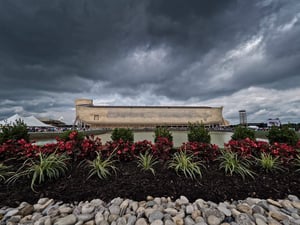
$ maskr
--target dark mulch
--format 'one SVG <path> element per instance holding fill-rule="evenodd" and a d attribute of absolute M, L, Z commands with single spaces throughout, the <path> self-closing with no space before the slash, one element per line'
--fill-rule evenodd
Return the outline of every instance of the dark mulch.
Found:
<path fill-rule="evenodd" d="M 268 198 L 279 199 L 284 198 L 289 194 L 300 196 L 300 172 L 296 173 L 294 168 L 286 168 L 286 171 L 268 173 L 255 169 L 256 174 L 255 179 L 247 178 L 244 180 L 238 176 L 225 176 L 223 171 L 219 170 L 217 164 L 211 164 L 204 170 L 202 178 L 195 181 L 178 175 L 173 171 L 162 165 L 157 165 L 155 177 L 152 173 L 142 171 L 138 168 L 135 162 L 121 163 L 117 165 L 118 171 L 116 176 L 112 176 L 106 180 L 101 180 L 96 177 L 86 180 L 88 170 L 74 166 L 66 176 L 54 181 L 49 181 L 41 185 L 36 187 L 36 193 L 30 189 L 30 181 L 27 179 L 21 179 L 12 185 L 7 185 L 0 182 L 0 207 L 5 205 L 10 206 L 15 206 L 24 201 L 31 203 L 35 203 L 40 197 L 47 197 L 66 202 L 70 202 L 95 199 L 99 198 L 107 202 L 116 197 L 127 198 L 137 200 L 145 200 L 148 195 L 161 197 L 166 196 L 176 199 L 181 195 L 185 195 L 191 202 L 199 198 L 216 202 L 228 200 L 235 200 L 244 199 L 248 197 Z"/>

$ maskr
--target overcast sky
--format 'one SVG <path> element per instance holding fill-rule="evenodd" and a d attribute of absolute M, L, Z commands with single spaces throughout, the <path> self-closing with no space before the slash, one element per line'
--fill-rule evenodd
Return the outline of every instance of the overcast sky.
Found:
<path fill-rule="evenodd" d="M 73 122 L 75 115 L 74 102 L 76 98 L 92 98 L 97 105 L 183 105 L 224 106 L 223 115 L 232 125 L 239 122 L 238 110 L 245 109 L 248 115 L 248 122 L 264 122 L 269 118 L 279 117 L 282 122 L 300 122 L 300 0 L 294 0 L 150 0 L 9 0 L 0 0 L 0 120 L 17 113 L 24 116 L 33 115 L 39 117 L 62 118 L 69 123 Z"/>

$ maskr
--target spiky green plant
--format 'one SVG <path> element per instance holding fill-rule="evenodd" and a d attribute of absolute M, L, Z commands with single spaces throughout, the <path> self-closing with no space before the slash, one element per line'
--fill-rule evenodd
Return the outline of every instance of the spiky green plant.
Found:
<path fill-rule="evenodd" d="M 223 151 L 225 150 L 221 151 L 222 155 L 218 157 L 218 160 L 221 161 L 220 165 L 220 169 L 224 169 L 226 174 L 229 174 L 231 177 L 233 174 L 237 174 L 241 176 L 244 180 L 246 176 L 249 176 L 253 178 L 255 173 L 249 169 L 249 168 L 251 164 L 250 160 L 246 159 L 240 160 L 237 154 L 237 153 L 229 151 Z"/>
<path fill-rule="evenodd" d="M 300 172 L 300 159 L 300 155 L 299 153 L 296 157 L 294 162 L 296 167 L 298 167 L 299 169 L 296 170 L 296 172 Z"/>
<path fill-rule="evenodd" d="M 13 173 L 9 171 L 9 169 L 10 167 L 5 165 L 2 163 L 0 163 L 0 181 L 5 181 L 6 177 L 7 176 L 12 174 Z"/>
<path fill-rule="evenodd" d="M 25 176 L 27 177 L 31 177 L 31 189 L 35 192 L 34 185 L 43 183 L 47 179 L 56 179 L 62 175 L 64 175 L 68 169 L 67 162 L 70 158 L 62 153 L 61 155 L 54 153 L 48 155 L 40 153 L 37 161 L 31 158 L 27 159 L 14 175 L 7 180 L 8 183 L 14 183 L 18 179 Z"/>
<path fill-rule="evenodd" d="M 176 152 L 172 158 L 169 162 L 169 168 L 175 169 L 176 173 L 183 172 L 184 176 L 187 177 L 194 179 L 198 176 L 197 175 L 201 177 L 202 175 L 201 171 L 201 167 L 203 167 L 202 163 L 199 161 L 194 161 L 193 159 L 193 155 L 189 154 L 188 154 L 184 151 L 179 151 L 181 152 Z"/>
<path fill-rule="evenodd" d="M 137 161 L 138 167 L 139 167 L 143 170 L 146 171 L 150 170 L 154 176 L 155 174 L 154 165 L 158 163 L 158 161 L 157 159 L 153 157 L 153 155 L 148 152 L 144 153 L 146 154 L 141 154 L 137 157 Z"/>
<path fill-rule="evenodd" d="M 103 159 L 103 158 L 100 152 L 97 152 L 97 156 L 94 160 L 90 161 L 91 160 L 86 160 L 87 166 L 90 169 L 87 180 L 88 179 L 93 176 L 96 175 L 101 179 L 106 179 L 110 174 L 111 176 L 111 171 L 114 171 L 115 174 L 117 169 L 114 165 L 114 163 L 117 161 L 112 159 L 113 155 L 112 153 L 107 159 Z"/>
<path fill-rule="evenodd" d="M 271 155 L 266 153 L 262 153 L 260 158 L 257 159 L 258 164 L 267 172 L 269 172 L 275 170 L 282 170 L 282 168 L 278 159 L 278 157 L 274 157 Z"/>

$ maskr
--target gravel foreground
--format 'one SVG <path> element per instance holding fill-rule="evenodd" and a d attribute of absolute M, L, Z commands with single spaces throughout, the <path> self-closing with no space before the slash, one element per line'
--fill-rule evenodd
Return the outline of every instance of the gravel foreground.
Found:
<path fill-rule="evenodd" d="M 107 203 L 99 199 L 95 199 L 91 201 L 68 203 L 56 202 L 52 199 L 46 198 L 39 199 L 37 203 L 32 205 L 23 201 L 17 208 L 4 207 L 0 208 L 0 224 L 3 225 L 91 225 L 106 225 L 110 224 L 117 225 L 187 225 L 245 225 L 277 225 L 281 224 L 288 225 L 300 225 L 300 201 L 298 197 L 290 194 L 286 199 L 279 200 L 251 198 L 247 198 L 239 201 L 214 203 L 210 201 L 205 201 L 201 199 L 191 202 L 184 196 L 172 201 L 171 198 L 161 197 L 162 198 L 148 196 L 145 201 L 136 201 L 128 199 L 116 198 Z"/>

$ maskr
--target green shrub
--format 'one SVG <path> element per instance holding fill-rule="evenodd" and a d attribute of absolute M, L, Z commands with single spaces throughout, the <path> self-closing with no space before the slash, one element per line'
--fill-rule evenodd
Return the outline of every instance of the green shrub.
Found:
<path fill-rule="evenodd" d="M 8 140 L 18 140 L 23 139 L 29 142 L 29 136 L 26 124 L 21 120 L 16 120 L 16 122 L 11 125 L 2 127 L 2 131 L 0 134 L 0 145 Z"/>
<path fill-rule="evenodd" d="M 125 128 L 115 128 L 112 133 L 111 135 L 111 139 L 114 141 L 119 141 L 121 139 L 126 142 L 128 141 L 132 143 L 133 141 L 134 143 L 134 135 L 132 130 L 128 128 L 127 129 Z"/>
<path fill-rule="evenodd" d="M 155 132 L 155 136 L 154 141 L 156 144 L 158 137 L 162 137 L 166 138 L 171 142 L 173 141 L 173 137 L 171 132 L 165 127 L 156 127 L 155 131 L 153 132 Z"/>
<path fill-rule="evenodd" d="M 269 131 L 268 135 L 267 136 L 268 139 L 270 144 L 274 144 L 276 142 L 281 143 L 285 143 L 292 146 L 296 146 L 297 143 L 299 139 L 295 131 L 286 126 L 284 126 L 281 128 L 273 126 Z"/>
<path fill-rule="evenodd" d="M 245 127 L 239 126 L 234 129 L 234 133 L 231 138 L 234 140 L 242 140 L 246 138 L 251 138 L 249 139 L 255 140 L 255 133 L 254 131 L 247 128 Z"/>
<path fill-rule="evenodd" d="M 203 124 L 195 123 L 194 124 L 190 123 L 189 124 L 188 131 L 189 129 L 188 136 L 188 141 L 191 142 L 198 142 L 210 144 L 211 138 L 209 133 L 205 128 Z"/>

